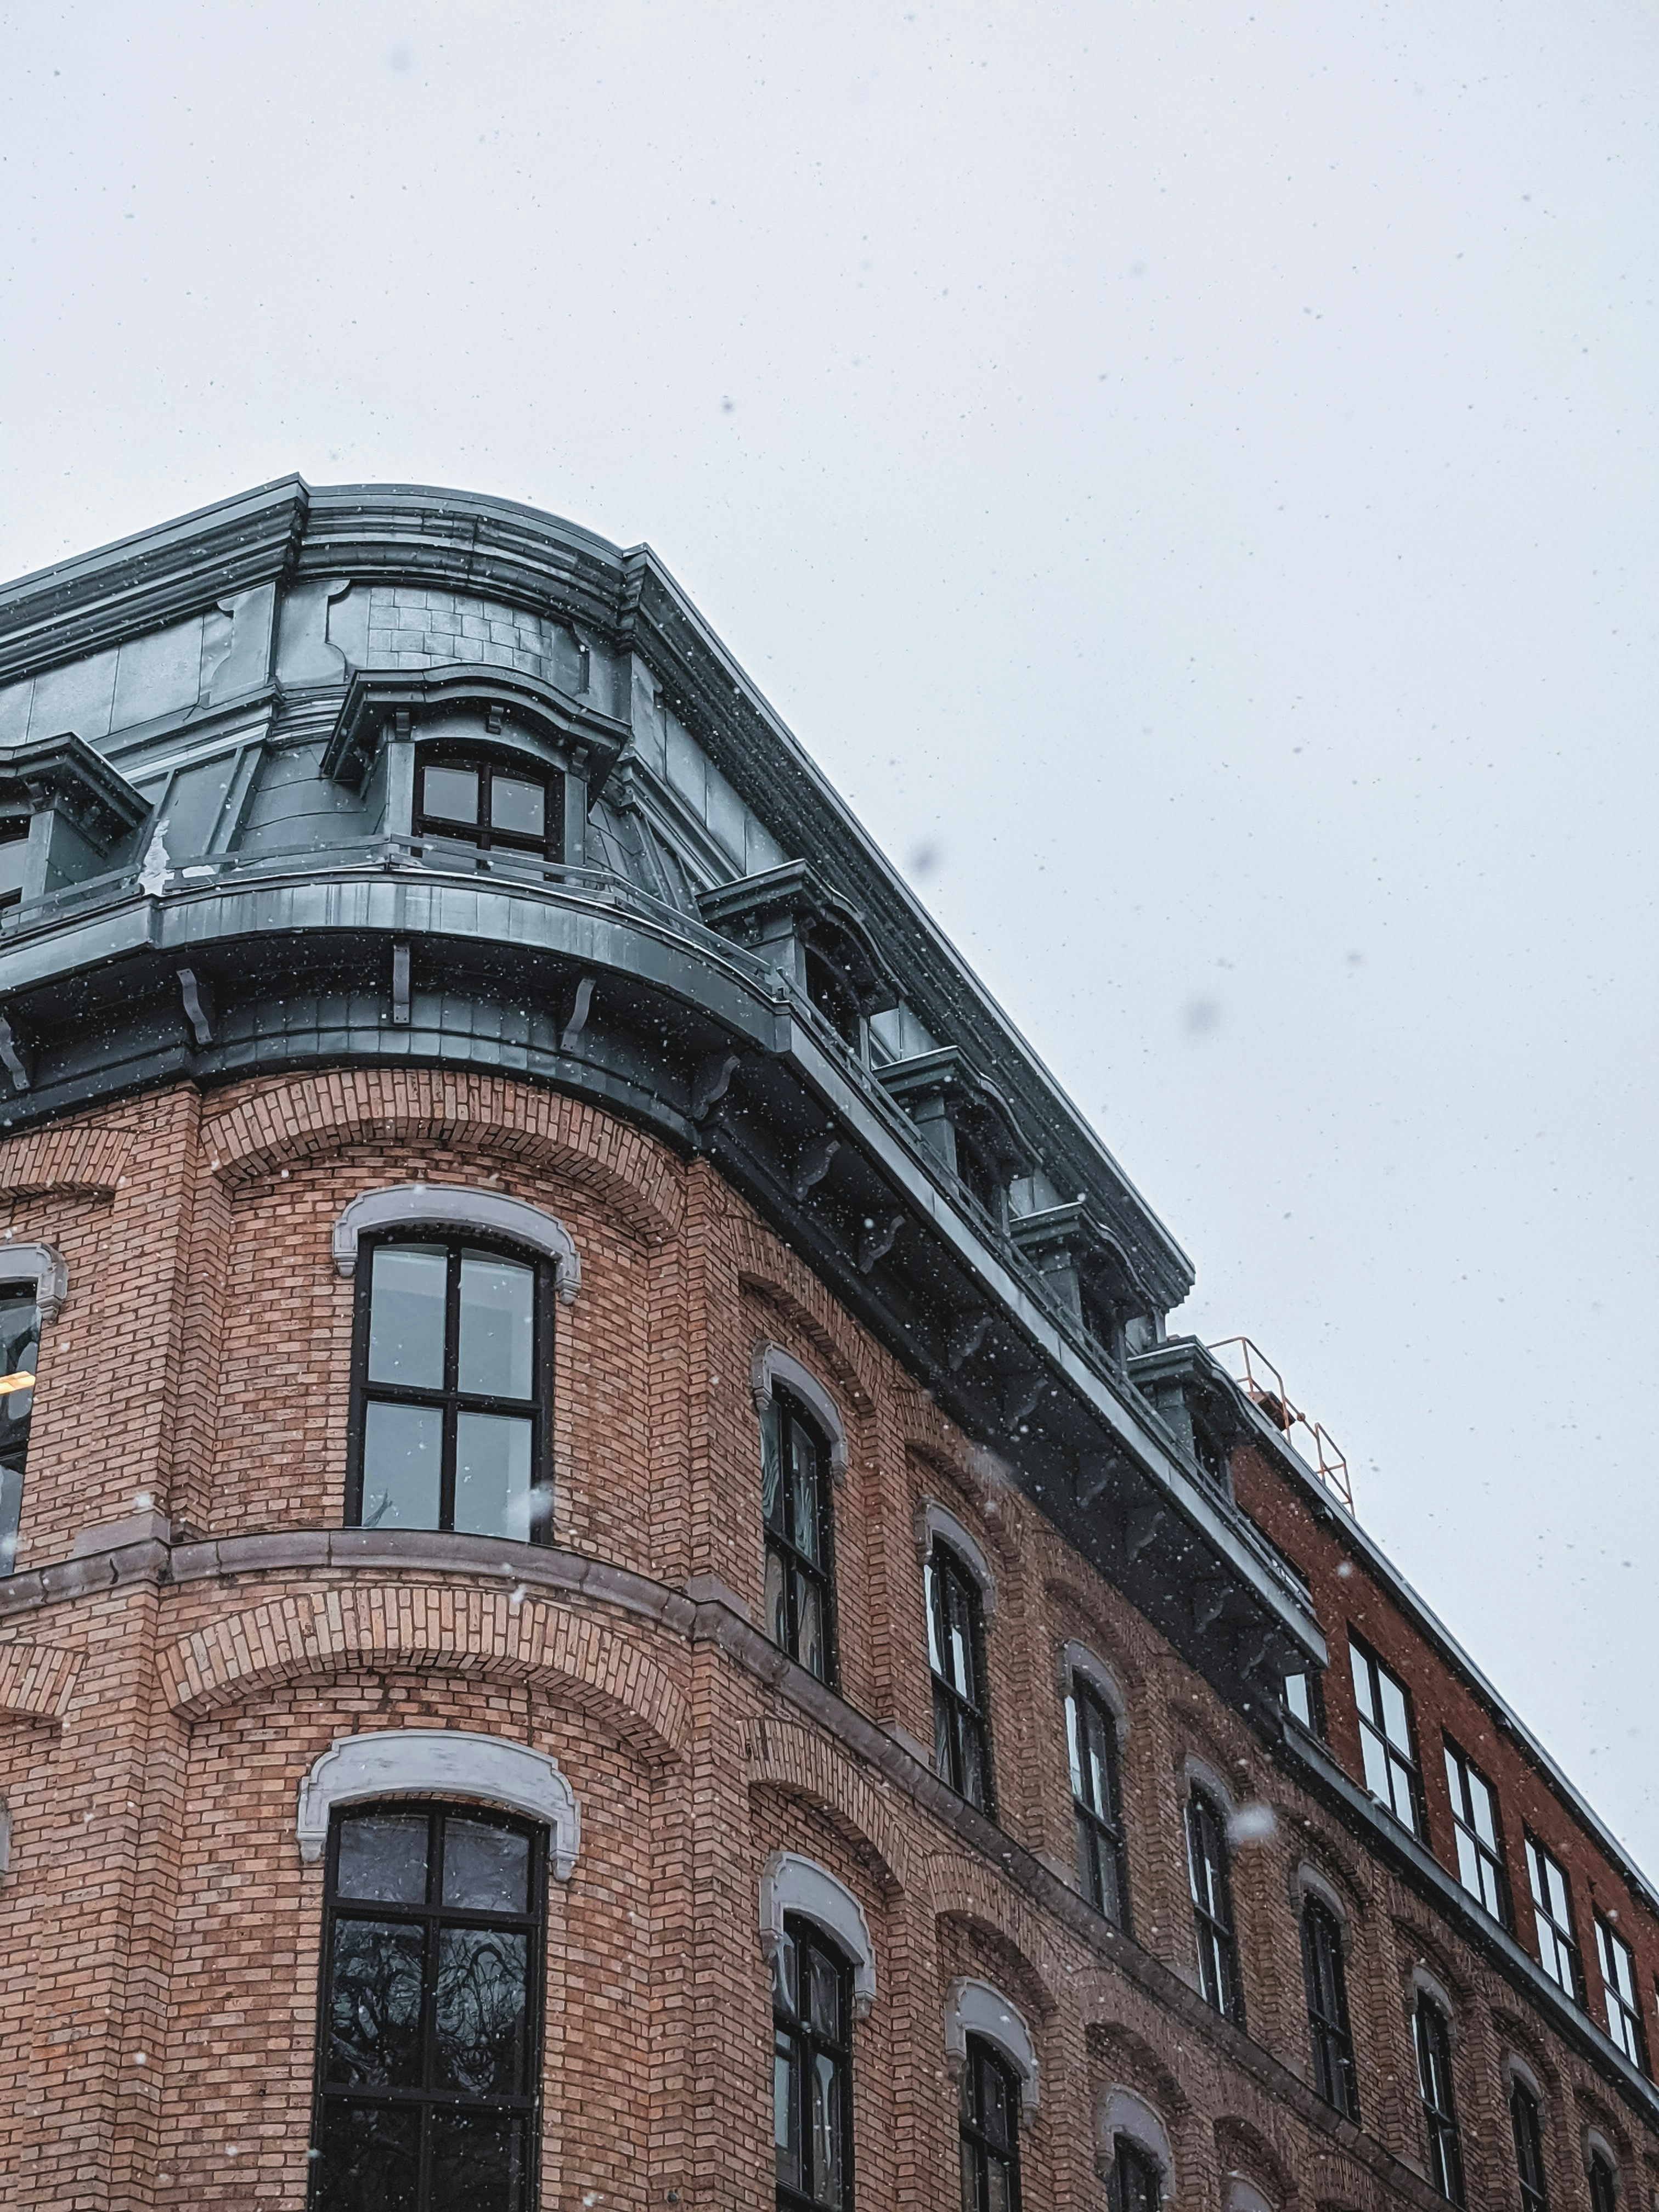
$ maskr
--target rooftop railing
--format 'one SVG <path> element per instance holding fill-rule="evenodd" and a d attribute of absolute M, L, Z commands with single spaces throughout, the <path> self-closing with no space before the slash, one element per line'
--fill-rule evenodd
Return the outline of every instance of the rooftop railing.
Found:
<path fill-rule="evenodd" d="M 1255 1405 L 1293 1447 L 1322 1483 L 1352 1516 L 1356 1511 L 1346 1458 L 1322 1424 L 1305 1414 L 1291 1401 L 1279 1370 L 1248 1337 L 1239 1336 L 1211 1345 L 1209 1350 L 1226 1368 Z"/>

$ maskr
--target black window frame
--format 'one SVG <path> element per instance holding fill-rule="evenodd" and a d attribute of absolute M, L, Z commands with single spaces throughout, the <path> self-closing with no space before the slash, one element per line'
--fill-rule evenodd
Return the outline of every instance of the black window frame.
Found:
<path fill-rule="evenodd" d="M 995 2212 L 991 2185 L 993 2166 L 1000 2166 L 1005 2185 L 1000 2202 L 1007 2212 L 1020 2212 L 1021 2191 L 1019 2137 L 1022 2106 L 1022 2081 L 1018 2071 L 1005 2053 L 986 2038 L 969 2033 L 964 2039 L 964 2056 L 958 2099 L 958 2137 L 962 2187 L 962 2212 Z M 1002 2110 L 1010 2117 L 1006 2136 L 999 2141 L 987 2120 L 984 2087 L 988 2075 L 1000 2085 Z"/>
<path fill-rule="evenodd" d="M 1127 1932 L 1131 1925 L 1127 1850 L 1124 1821 L 1118 1717 L 1099 1687 L 1080 1671 L 1073 1671 L 1066 1698 L 1066 1726 L 1079 1873 L 1087 1898 L 1101 1915 Z M 1104 1771 L 1106 1804 L 1097 1802 L 1097 1761 L 1090 1756 L 1084 1723 L 1091 1720 L 1098 1724 L 1103 1753 L 1098 1765 Z"/>
<path fill-rule="evenodd" d="M 1109 2212 L 1158 2212 L 1164 2202 L 1164 2172 L 1160 2161 L 1141 2144 L 1121 2132 L 1115 2138 L 1109 2189 Z"/>
<path fill-rule="evenodd" d="M 833 1688 L 839 1681 L 839 1651 L 836 1626 L 833 1483 L 830 1442 L 807 1407 L 782 1385 L 775 1385 L 763 1418 L 763 1611 L 766 1632 L 788 1656 Z M 798 1544 L 791 1438 L 797 1430 L 806 1438 L 812 1452 L 814 1504 L 820 1559 L 815 1560 Z M 797 1577 L 805 1577 L 817 1591 L 822 1626 L 823 1669 L 814 1669 L 800 1653 L 801 1595 Z M 773 1559 L 779 1560 L 785 1618 L 783 1636 L 776 1635 L 767 1590 Z M 775 1523 L 767 1510 L 765 1456 L 769 1445 L 777 1455 L 779 1520 Z"/>
<path fill-rule="evenodd" d="M 1617 2212 L 1618 2197 L 1617 2169 L 1604 2152 L 1597 2148 L 1592 2150 L 1587 2167 L 1587 2177 L 1591 2212 Z"/>
<path fill-rule="evenodd" d="M 1316 2092 L 1328 2106 L 1357 2125 L 1360 2117 L 1358 2080 L 1346 1979 L 1345 1931 L 1340 1917 L 1324 1899 L 1309 1891 L 1304 1897 L 1300 1918 L 1301 1943 Z"/>
<path fill-rule="evenodd" d="M 1190 1891 L 1199 1954 L 1201 1991 L 1206 2002 L 1240 2029 L 1245 2027 L 1245 2008 L 1231 1882 L 1231 1854 L 1227 1835 L 1227 1815 L 1218 1798 L 1200 1784 L 1192 1785 L 1184 1810 Z"/>
<path fill-rule="evenodd" d="M 1321 1670 L 1310 1668 L 1294 1671 L 1282 1677 L 1282 1695 L 1286 1716 L 1299 1728 L 1322 1743 L 1327 1737 L 1324 1677 Z M 1298 1710 L 1293 1684 L 1302 1685 L 1301 1697 L 1306 1707 L 1305 1712 Z"/>
<path fill-rule="evenodd" d="M 558 862 L 564 851 L 563 822 L 564 777 L 550 763 L 510 753 L 493 751 L 487 747 L 436 743 L 416 747 L 410 833 L 416 838 L 441 838 L 466 844 L 480 851 Z M 544 830 L 542 837 L 497 829 L 489 821 L 490 786 L 496 777 L 539 786 L 544 796 Z M 428 769 L 460 769 L 478 774 L 479 819 L 471 825 L 426 811 L 424 774 Z"/>
<path fill-rule="evenodd" d="M 854 2199 L 852 2045 L 854 1965 L 839 1944 L 814 1922 L 798 1915 L 786 1914 L 783 1923 L 785 1943 L 794 1948 L 797 1990 L 806 1986 L 798 1962 L 819 1958 L 832 1970 L 836 1984 L 837 2018 L 834 2035 L 827 2036 L 813 2023 L 810 1995 L 803 2005 L 793 2008 L 785 1991 L 781 1948 L 772 1960 L 775 2127 L 775 2187 L 777 2212 L 849 2212 Z M 838 2199 L 797 2188 L 775 2175 L 776 2061 L 783 2041 L 791 2045 L 791 2076 L 795 2103 L 793 2120 L 804 2151 L 811 2140 L 808 2092 L 818 2059 L 827 2058 L 837 2085 L 840 2120 L 839 2142 L 842 2181 Z"/>
<path fill-rule="evenodd" d="M 1351 1666 L 1362 1748 L 1362 1780 L 1371 1798 L 1420 1842 L 1428 1840 L 1418 1731 L 1409 1689 L 1364 1639 L 1349 1630 Z M 1404 1711 L 1407 1743 L 1403 1748 L 1389 1735 L 1381 1684 L 1384 1680 L 1398 1693 Z M 1389 1787 L 1386 1796 L 1375 1788 L 1365 1752 L 1373 1742 L 1378 1748 Z M 1396 1769 L 1403 1778 L 1409 1818 L 1401 1814 L 1395 1788 Z M 1362 1697 L 1359 1676 L 1362 1668 L 1368 1678 L 1368 1693 Z"/>
<path fill-rule="evenodd" d="M 1458 1875 L 1461 1886 L 1506 1930 L 1514 1929 L 1514 1915 L 1498 1792 L 1487 1777 L 1450 1735 L 1443 1732 L 1443 1745 L 1452 1816 Z M 1486 1792 L 1492 1815 L 1493 1841 L 1490 1844 L 1479 1833 L 1471 1783 L 1477 1783 Z M 1467 1858 L 1473 1858 L 1478 1876 L 1489 1878 L 1491 1895 L 1486 1880 L 1472 1884 L 1467 1869 Z"/>
<path fill-rule="evenodd" d="M 0 1395 L 0 1580 L 15 1573 L 36 1391 L 33 1386 Z M 20 1358 L 32 1357 L 38 1366 L 43 1323 L 40 1304 L 40 1285 L 33 1274 L 0 1275 L 0 1306 L 29 1307 L 33 1316 L 32 1329 L 26 1336 L 12 1340 L 21 1346 Z M 27 1410 L 15 1411 L 16 1399 L 27 1397 Z M 8 1371 L 17 1374 L 36 1371 L 26 1364 Z"/>
<path fill-rule="evenodd" d="M 336 2212 L 326 2192 L 325 2129 L 331 2107 L 371 2106 L 420 2111 L 416 2194 L 410 2212 L 450 2212 L 447 2205 L 430 2205 L 433 2114 L 441 2111 L 501 2112 L 520 2121 L 523 2154 L 521 2187 L 514 2212 L 535 2212 L 539 2198 L 540 2133 L 545 2016 L 548 1863 L 545 1826 L 473 1802 L 392 1797 L 337 1808 L 331 1816 L 327 1843 L 313 2070 L 311 2176 L 306 2201 L 313 2212 Z M 329 2085 L 327 2026 L 337 1930 L 342 1919 L 419 1926 L 423 1931 L 420 2040 L 423 2049 L 422 2077 L 433 2071 L 437 1984 L 435 1958 L 440 1932 L 446 1928 L 477 1928 L 523 1935 L 526 1944 L 526 2089 L 482 2099 L 434 2087 L 427 2078 L 416 2089 L 339 2087 Z M 353 1820 L 424 1815 L 428 1820 L 427 1899 L 420 1906 L 337 1896 L 338 1860 L 342 1832 Z M 451 1819 L 495 1827 L 524 1837 L 528 1844 L 527 1911 L 495 1914 L 443 1904 L 441 1839 Z"/>
<path fill-rule="evenodd" d="M 1644 2075 L 1649 2075 L 1648 2040 L 1640 2001 L 1640 1985 L 1634 1948 L 1613 1927 L 1608 1915 L 1597 1908 L 1594 1913 L 1597 1965 L 1601 1981 L 1607 2037 Z M 1621 1955 L 1628 1971 L 1629 1995 L 1620 1985 L 1618 1969 Z"/>
<path fill-rule="evenodd" d="M 949 1788 L 994 1819 L 997 1800 L 993 1767 L 982 1588 L 976 1575 L 959 1553 L 944 1538 L 936 1535 L 929 1550 L 925 1577 L 929 1660 L 933 1689 L 935 1771 Z M 969 1686 L 960 1686 L 945 1670 L 952 1644 L 950 1600 L 960 1599 L 967 1631 L 960 1638 L 972 1680 Z M 970 1787 L 969 1745 L 976 1759 L 980 1788 L 977 1795 Z"/>
<path fill-rule="evenodd" d="M 1517 2075 L 1510 2075 L 1509 2105 L 1522 2212 L 1547 2212 L 1548 2200 L 1547 2174 L 1544 2160 L 1541 2108 L 1538 2097 Z"/>
<path fill-rule="evenodd" d="M 1585 2008 L 1587 1985 L 1582 1950 L 1576 1934 L 1570 1876 L 1563 1865 L 1535 1835 L 1523 1829 L 1523 1851 L 1534 1924 L 1534 1950 L 1544 1972 L 1580 2009 Z M 1540 1896 L 1540 1888 L 1548 1893 L 1552 1887 L 1551 1875 L 1559 1886 L 1565 1920 L 1557 1917 L 1552 1896 Z M 1559 1968 L 1565 1954 L 1571 1983 L 1563 1983 Z"/>
<path fill-rule="evenodd" d="M 1428 2151 L 1429 2183 L 1445 2201 L 1460 2207 L 1466 2203 L 1466 2182 L 1453 2075 L 1451 2028 L 1442 2007 L 1425 1992 L 1419 1992 L 1413 2016 L 1413 2044 Z"/>
<path fill-rule="evenodd" d="M 363 1527 L 362 1507 L 368 1405 L 375 1401 L 440 1409 L 443 1419 L 437 1533 L 454 1534 L 457 1430 L 460 1413 L 501 1414 L 531 1419 L 530 1511 L 526 1540 L 482 1531 L 492 1541 L 552 1543 L 551 1437 L 553 1408 L 555 1281 L 553 1264 L 546 1255 L 467 1224 L 408 1224 L 363 1234 L 356 1266 L 348 1460 L 344 1500 L 345 1526 Z M 447 1254 L 443 1389 L 435 1389 L 369 1380 L 368 1373 L 375 1254 L 389 1248 L 442 1249 Z M 531 1268 L 533 1275 L 532 1392 L 526 1400 L 459 1390 L 460 1268 L 463 1253 L 479 1252 Z"/>

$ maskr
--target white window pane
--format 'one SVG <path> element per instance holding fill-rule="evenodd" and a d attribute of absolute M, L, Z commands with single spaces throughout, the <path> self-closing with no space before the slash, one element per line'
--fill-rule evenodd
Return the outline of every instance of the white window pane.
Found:
<path fill-rule="evenodd" d="M 461 1412 L 457 1418 L 454 1527 L 458 1532 L 496 1535 L 527 1542 L 531 1534 L 531 1422 L 522 1418 Z"/>
<path fill-rule="evenodd" d="M 1409 1756 L 1412 1747 L 1405 1701 L 1399 1686 L 1379 1668 L 1377 1676 L 1384 1729 L 1395 1747 Z"/>
<path fill-rule="evenodd" d="M 1455 1829 L 1460 1880 L 1466 1889 L 1479 1896 L 1482 1893 L 1481 1868 L 1473 1839 L 1467 1830 L 1460 1825 Z"/>
<path fill-rule="evenodd" d="M 1362 1727 L 1361 1734 L 1366 1785 L 1370 1793 L 1386 1804 L 1391 1802 L 1389 1763 L 1382 1741 L 1373 1730 Z"/>
<path fill-rule="evenodd" d="M 412 1389 L 442 1389 L 447 1254 L 440 1246 L 381 1245 L 373 1250 L 368 1376 L 369 1382 L 398 1384 Z"/>
<path fill-rule="evenodd" d="M 463 1392 L 527 1400 L 532 1394 L 535 1273 L 532 1266 L 480 1251 L 464 1251 L 461 1263 L 459 1358 L 459 1387 Z"/>
<path fill-rule="evenodd" d="M 1471 1771 L 1468 1776 L 1470 1798 L 1475 1830 L 1484 1842 L 1495 1851 L 1497 1846 L 1495 1812 L 1491 1791 L 1481 1778 Z"/>
<path fill-rule="evenodd" d="M 371 1402 L 367 1406 L 363 1456 L 362 1525 L 367 1528 L 437 1528 L 441 1492 L 442 1435 L 441 1414 L 436 1408 Z"/>
<path fill-rule="evenodd" d="M 428 816 L 462 824 L 477 824 L 478 817 L 478 775 L 475 769 L 447 767 L 427 767 L 423 771 L 422 811 Z"/>
<path fill-rule="evenodd" d="M 1358 1705 L 1362 1717 L 1378 1722 L 1380 1717 L 1376 1711 L 1371 1686 L 1371 1670 L 1366 1659 L 1358 1648 L 1350 1645 L 1351 1667 Z"/>
<path fill-rule="evenodd" d="M 545 835 L 545 793 L 541 785 L 497 775 L 492 780 L 490 799 L 491 826 L 498 830 L 538 838 Z"/>

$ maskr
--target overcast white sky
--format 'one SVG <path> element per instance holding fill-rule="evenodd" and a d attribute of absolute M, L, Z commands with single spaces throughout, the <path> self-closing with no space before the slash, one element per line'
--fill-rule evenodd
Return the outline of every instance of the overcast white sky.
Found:
<path fill-rule="evenodd" d="M 1659 1865 L 1651 1625 L 1659 1549 L 1655 1186 L 1656 237 L 1659 237 L 1659 15 L 1637 0 L 1297 0 L 1079 5 L 484 4 L 45 5 L 0 6 L 0 574 L 11 575 L 280 474 L 457 484 L 529 501 L 659 553 L 937 913 L 1197 1261 L 1200 1289 L 1176 1326 L 1255 1337 L 1351 1455 L 1362 1516 L 1656 1875 Z"/>

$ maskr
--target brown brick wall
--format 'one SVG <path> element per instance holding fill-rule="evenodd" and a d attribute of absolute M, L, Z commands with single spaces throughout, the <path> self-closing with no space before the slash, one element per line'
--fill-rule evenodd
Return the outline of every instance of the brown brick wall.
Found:
<path fill-rule="evenodd" d="M 580 1797 L 584 1838 L 572 1881 L 551 1885 L 542 2204 L 736 2209 L 769 2203 L 769 1988 L 757 1934 L 757 1881 L 775 1848 L 813 1856 L 857 1896 L 873 1933 L 879 1995 L 854 2038 L 859 2204 L 932 2207 L 955 2200 L 956 2096 L 941 2039 L 946 1988 L 963 1974 L 994 1982 L 1028 2021 L 1042 2058 L 1042 2100 L 1024 2141 L 1027 2207 L 1099 2207 L 1097 2115 L 1115 2088 L 1144 2096 L 1170 2131 L 1180 2206 L 1222 2212 L 1231 2173 L 1297 2212 L 1425 2202 L 1409 2031 L 1413 1973 L 1425 1968 L 1452 1994 L 1472 2204 L 1511 2200 L 1502 2063 L 1518 2051 L 1545 2083 L 1556 2203 L 1579 2201 L 1584 2126 L 1610 2136 L 1637 2202 L 1659 2173 L 1649 2138 L 1578 2052 L 1294 1782 L 1254 1733 L 1074 1552 L 704 1163 L 682 1163 L 630 1127 L 524 1084 L 380 1073 L 258 1082 L 202 1098 L 183 1085 L 0 1150 L 14 1236 L 58 1243 L 70 1263 L 70 1297 L 44 1342 L 18 1579 L 0 1588 L 0 1788 L 13 1820 L 12 1866 L 0 1881 L 0 2200 L 25 2212 L 272 2206 L 299 2212 L 306 2191 L 322 1870 L 301 1863 L 293 1825 L 300 1778 L 337 1735 L 414 1723 L 499 1734 L 553 1753 Z M 329 1228 L 351 1196 L 419 1173 L 524 1197 L 563 1219 L 582 1254 L 581 1295 L 556 1317 L 556 1552 L 489 1559 L 461 1547 L 351 1565 L 294 1544 L 341 1521 L 353 1291 L 331 1265 Z M 842 1696 L 830 1696 L 769 1655 L 742 1617 L 759 1613 L 758 1443 L 749 1365 L 761 1338 L 805 1362 L 842 1411 L 850 1462 L 836 1496 Z M 917 1505 L 945 1504 L 982 1546 L 999 1584 L 988 1645 L 1000 1831 L 974 1826 L 900 1747 L 931 1740 Z M 1519 1818 L 1534 1820 L 1588 1893 L 1619 1893 L 1539 1777 L 1486 1741 L 1374 1591 L 1351 1589 L 1261 1470 L 1241 1476 L 1254 1510 L 1314 1579 L 1326 1626 L 1352 1616 L 1413 1684 L 1426 1748 L 1443 1711 L 1505 1794 L 1519 1896 Z M 1068 1638 L 1089 1645 L 1121 1688 L 1134 1943 L 1127 1945 L 1077 1903 L 1057 1655 Z M 1199 2002 L 1181 1813 L 1194 1765 L 1274 1818 L 1236 1864 L 1249 2035 L 1237 2036 Z M 1344 1904 L 1364 2135 L 1314 2108 L 1297 1942 L 1298 1869 L 1306 1863 Z M 200 1538 L 161 1580 L 136 1552 L 101 1553 L 76 1583 L 31 1578 L 143 1498 Z M 1332 1738 L 1352 1771 L 1358 1754 L 1334 1669 Z M 1431 1793 L 1431 1833 L 1444 1859 L 1448 1817 Z"/>

